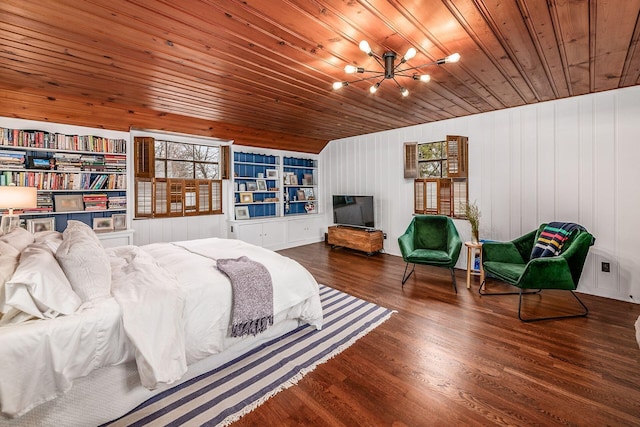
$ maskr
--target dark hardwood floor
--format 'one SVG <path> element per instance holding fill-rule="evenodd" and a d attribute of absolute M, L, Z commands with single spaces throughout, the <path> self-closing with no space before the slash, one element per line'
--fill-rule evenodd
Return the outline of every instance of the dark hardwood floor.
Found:
<path fill-rule="evenodd" d="M 591 313 L 587 318 L 524 323 L 517 319 L 518 296 L 479 296 L 479 280 L 475 277 L 471 289 L 467 289 L 465 271 L 457 269 L 458 295 L 453 292 L 448 269 L 419 266 L 402 290 L 400 282 L 405 264 L 400 257 L 381 254 L 369 257 L 347 249 L 331 249 L 322 242 L 279 252 L 296 260 L 310 270 L 318 282 L 397 311 L 391 318 L 340 354 L 306 376 L 295 386 L 280 392 L 254 411 L 240 419 L 234 426 L 458 426 L 491 425 L 640 426 L 640 350 L 635 338 L 634 322 L 640 314 L 640 305 L 580 294 Z M 542 306 L 580 308 L 568 293 L 545 291 L 539 296 L 530 296 L 524 307 L 531 313 L 542 313 Z"/>

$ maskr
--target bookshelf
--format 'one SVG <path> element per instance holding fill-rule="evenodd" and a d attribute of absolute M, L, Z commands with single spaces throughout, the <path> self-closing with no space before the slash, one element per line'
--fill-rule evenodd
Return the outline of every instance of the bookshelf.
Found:
<path fill-rule="evenodd" d="M 300 154 L 275 150 L 248 149 L 248 147 L 233 147 L 233 190 L 231 200 L 232 207 L 229 226 L 229 236 L 235 238 L 275 250 L 289 247 L 294 243 L 322 241 L 322 219 L 318 214 L 318 192 L 317 159 L 311 155 Z"/>
<path fill-rule="evenodd" d="M 279 202 L 280 198 L 280 157 L 273 155 L 239 151 L 234 153 L 234 215 L 235 220 L 254 218 L 276 217 L 280 216 Z"/>
<path fill-rule="evenodd" d="M 284 215 L 297 215 L 314 214 L 318 212 L 317 199 L 317 160 L 308 158 L 294 157 L 283 157 Z"/>
<path fill-rule="evenodd" d="M 92 226 L 95 218 L 108 218 L 115 214 L 127 214 L 127 141 L 123 138 L 113 138 L 89 135 L 72 135 L 61 132 L 4 127 L 0 129 L 0 185 L 32 186 L 38 189 L 38 208 L 19 211 L 22 220 L 26 223 L 31 219 L 53 217 L 56 230 L 63 231 L 69 219 L 79 220 Z"/>

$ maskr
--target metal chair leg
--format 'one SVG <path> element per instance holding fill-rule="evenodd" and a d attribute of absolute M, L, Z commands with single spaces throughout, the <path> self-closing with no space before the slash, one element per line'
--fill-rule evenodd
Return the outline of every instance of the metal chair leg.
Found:
<path fill-rule="evenodd" d="M 454 269 L 455 268 L 451 267 L 450 270 L 452 278 L 453 287 L 456 294 L 457 294 L 457 290 L 456 279 Z"/>
<path fill-rule="evenodd" d="M 406 275 L 409 263 L 407 263 L 405 267 L 405 268 L 402 281 L 402 287 L 403 287 L 405 283 L 413 273 L 415 269 L 415 264 L 413 264 L 413 267 L 408 276 L 407 273 Z"/>
<path fill-rule="evenodd" d="M 522 295 L 526 294 L 528 293 L 523 293 L 521 288 L 520 293 L 518 311 L 518 317 L 521 321 L 526 322 L 530 322 L 546 320 L 561 319 L 580 317 L 586 317 L 589 311 L 587 307 L 579 298 L 575 293 L 575 292 L 570 290 L 571 293 L 584 309 L 583 313 L 576 314 L 557 316 L 531 318 L 524 319 L 521 314 L 522 300 Z"/>
<path fill-rule="evenodd" d="M 485 283 L 486 285 L 486 280 L 487 279 L 483 280 L 478 290 L 480 295 L 485 295 L 489 296 L 498 295 L 517 295 L 521 293 L 525 294 L 537 294 L 541 292 L 541 288 L 535 291 L 525 292 L 523 293 L 521 288 L 519 291 L 507 292 L 487 292 L 486 290 Z"/>

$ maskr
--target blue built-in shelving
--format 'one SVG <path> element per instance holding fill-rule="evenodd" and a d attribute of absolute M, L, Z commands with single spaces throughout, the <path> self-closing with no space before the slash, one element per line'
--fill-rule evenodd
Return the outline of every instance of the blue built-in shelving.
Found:
<path fill-rule="evenodd" d="M 234 193 L 235 219 L 245 219 L 271 217 L 279 216 L 280 189 L 279 180 L 280 169 L 279 156 L 238 151 L 234 153 Z"/>
<path fill-rule="evenodd" d="M 235 151 L 233 156 L 234 162 L 234 216 L 236 220 L 313 214 L 317 212 L 317 159 L 242 151 Z"/>
<path fill-rule="evenodd" d="M 303 215 L 311 213 L 317 213 L 317 159 L 294 157 L 283 157 L 283 164 L 284 211 L 284 215 Z"/>

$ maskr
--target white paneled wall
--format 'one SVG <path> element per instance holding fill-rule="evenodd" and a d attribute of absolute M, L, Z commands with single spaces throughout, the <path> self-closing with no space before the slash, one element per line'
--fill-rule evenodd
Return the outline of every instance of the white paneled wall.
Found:
<path fill-rule="evenodd" d="M 413 207 L 413 181 L 403 179 L 402 145 L 410 141 L 427 142 L 443 140 L 447 134 L 469 136 L 469 199 L 477 202 L 481 210 L 480 235 L 483 239 L 509 240 L 537 228 L 542 221 L 568 221 L 580 223 L 596 236 L 596 243 L 590 252 L 578 290 L 582 292 L 640 303 L 640 226 L 640 192 L 637 187 L 640 182 L 640 86 L 481 114 L 333 141 L 321 153 L 320 164 L 327 225 L 331 223 L 331 194 L 363 194 L 375 196 L 376 227 L 386 232 L 385 251 L 400 256 L 397 240 L 411 219 Z M 469 240 L 471 231 L 467 222 L 455 220 L 463 239 Z M 602 261 L 611 262 L 611 273 L 605 273 L 600 269 Z M 458 266 L 464 269 L 466 253 L 463 249 Z"/>
<path fill-rule="evenodd" d="M 208 215 L 204 216 L 197 216 L 168 218 L 146 219 L 133 219 L 134 239 L 134 244 L 141 245 L 162 242 L 189 240 L 212 237 L 226 238 L 226 217 L 223 215 Z"/>

